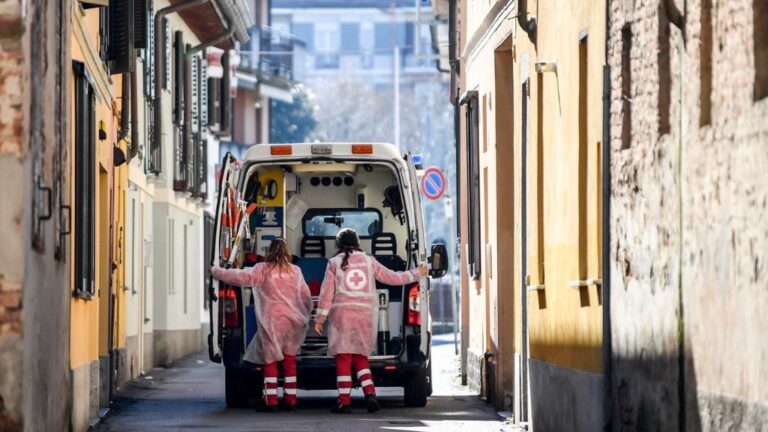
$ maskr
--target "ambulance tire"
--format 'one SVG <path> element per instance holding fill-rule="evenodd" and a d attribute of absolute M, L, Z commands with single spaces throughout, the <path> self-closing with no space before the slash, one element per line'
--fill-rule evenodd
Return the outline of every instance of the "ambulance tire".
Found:
<path fill-rule="evenodd" d="M 427 399 L 430 391 L 429 381 L 427 377 L 428 370 L 426 368 L 410 374 L 405 378 L 404 389 L 404 402 L 406 407 L 425 407 L 427 403 Z"/>
<path fill-rule="evenodd" d="M 231 408 L 243 408 L 247 406 L 248 402 L 248 396 L 247 392 L 248 386 L 244 385 L 241 373 L 233 368 L 227 367 L 225 370 L 225 393 L 226 405 Z"/>

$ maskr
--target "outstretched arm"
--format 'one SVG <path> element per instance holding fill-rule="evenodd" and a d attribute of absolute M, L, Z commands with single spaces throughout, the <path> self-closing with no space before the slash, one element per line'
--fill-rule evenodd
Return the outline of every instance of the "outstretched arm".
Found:
<path fill-rule="evenodd" d="M 402 285 L 419 280 L 423 276 L 427 274 L 428 270 L 424 264 L 412 270 L 401 272 L 392 271 L 384 266 L 376 260 L 372 259 L 375 279 L 384 284 L 393 286 Z"/>
<path fill-rule="evenodd" d="M 253 267 L 244 269 L 225 269 L 218 266 L 211 267 L 211 273 L 213 277 L 228 284 L 243 287 L 255 287 L 261 285 L 264 279 L 264 275 L 263 264 L 258 264 Z"/>

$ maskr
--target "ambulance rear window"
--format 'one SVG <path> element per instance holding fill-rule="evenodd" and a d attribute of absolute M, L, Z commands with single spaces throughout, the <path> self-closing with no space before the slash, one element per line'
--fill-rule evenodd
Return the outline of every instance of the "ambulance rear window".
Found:
<path fill-rule="evenodd" d="M 305 215 L 303 219 L 303 227 L 304 235 L 318 237 L 334 238 L 339 231 L 343 228 L 351 228 L 355 230 L 360 238 L 370 238 L 374 235 L 382 232 L 382 216 L 379 210 L 375 209 L 310 209 Z"/>

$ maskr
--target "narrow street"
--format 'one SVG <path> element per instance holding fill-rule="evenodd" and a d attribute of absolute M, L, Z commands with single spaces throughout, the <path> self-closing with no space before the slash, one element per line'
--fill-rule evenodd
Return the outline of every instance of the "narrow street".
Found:
<path fill-rule="evenodd" d="M 96 429 L 99 431 L 178 430 L 255 431 L 348 431 L 353 429 L 357 432 L 378 431 L 448 432 L 452 431 L 475 432 L 513 430 L 487 404 L 458 384 L 457 358 L 454 354 L 452 335 L 436 336 L 433 348 L 434 393 L 426 408 L 406 408 L 402 406 L 402 389 L 379 389 L 382 411 L 376 414 L 368 414 L 362 404 L 362 392 L 358 389 L 354 389 L 353 414 L 346 416 L 331 414 L 329 410 L 336 398 L 336 391 L 299 391 L 299 409 L 294 413 L 260 413 L 250 409 L 229 409 L 224 402 L 224 369 L 220 365 L 209 362 L 206 353 L 198 353 L 184 359 L 167 368 L 158 368 L 130 383 L 114 402 L 111 412 Z"/>

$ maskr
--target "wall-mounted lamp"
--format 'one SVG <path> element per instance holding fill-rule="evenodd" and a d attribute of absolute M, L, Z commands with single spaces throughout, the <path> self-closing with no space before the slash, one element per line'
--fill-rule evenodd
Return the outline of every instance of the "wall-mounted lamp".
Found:
<path fill-rule="evenodd" d="M 106 126 L 103 120 L 100 120 L 99 122 L 98 137 L 100 141 L 105 141 L 107 138 Z"/>
<path fill-rule="evenodd" d="M 535 64 L 535 68 L 537 73 L 553 72 L 557 73 L 557 64 L 556 60 L 551 62 L 536 62 Z"/>

